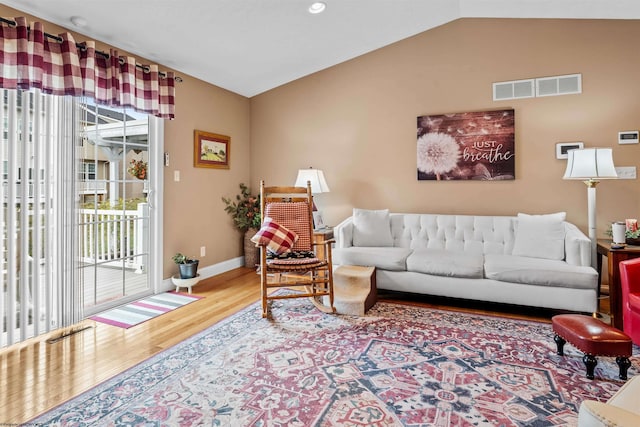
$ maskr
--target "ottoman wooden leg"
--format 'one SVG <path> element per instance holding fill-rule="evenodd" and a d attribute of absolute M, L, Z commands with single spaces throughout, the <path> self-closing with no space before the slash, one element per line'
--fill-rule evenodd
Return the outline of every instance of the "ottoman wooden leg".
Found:
<path fill-rule="evenodd" d="M 617 365 L 618 363 L 619 369 L 619 378 L 622 380 L 627 380 L 627 373 L 628 369 L 631 365 L 631 363 L 628 357 L 617 357 L 616 360 Z"/>
<path fill-rule="evenodd" d="M 557 346 L 557 354 L 562 356 L 564 355 L 563 350 L 564 345 L 566 344 L 566 340 L 565 340 L 561 337 L 555 333 L 554 340 Z"/>
<path fill-rule="evenodd" d="M 594 356 L 589 354 L 585 354 L 583 357 L 583 361 L 586 367 L 587 373 L 586 377 L 591 380 L 594 379 L 594 371 L 597 364 L 597 360 Z"/>

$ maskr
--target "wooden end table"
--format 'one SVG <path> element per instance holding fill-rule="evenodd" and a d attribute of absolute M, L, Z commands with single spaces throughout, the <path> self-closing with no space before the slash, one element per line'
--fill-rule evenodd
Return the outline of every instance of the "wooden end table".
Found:
<path fill-rule="evenodd" d="M 611 249 L 612 240 L 602 239 L 597 240 L 597 265 L 599 277 L 599 290 L 602 267 L 602 256 L 606 256 L 608 261 L 608 277 L 611 319 L 611 325 L 620 330 L 623 330 L 622 301 L 619 262 L 640 257 L 640 246 L 635 246 L 627 245 L 623 248 L 619 249 Z"/>
<path fill-rule="evenodd" d="M 319 244 L 320 243 L 333 238 L 334 236 L 333 227 L 327 227 L 323 229 L 318 229 L 313 231 L 313 243 L 317 245 L 315 245 L 315 251 L 318 258 L 323 259 L 325 256 L 325 250 L 324 246 Z"/>

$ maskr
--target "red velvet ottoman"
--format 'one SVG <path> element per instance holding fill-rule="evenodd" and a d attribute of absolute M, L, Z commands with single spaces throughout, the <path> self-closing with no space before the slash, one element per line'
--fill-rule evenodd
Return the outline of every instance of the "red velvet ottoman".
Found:
<path fill-rule="evenodd" d="M 552 326 L 555 334 L 554 339 L 557 345 L 557 355 L 564 355 L 563 350 L 564 344 L 568 342 L 584 353 L 583 360 L 586 367 L 588 379 L 594 379 L 594 370 L 597 364 L 596 356 L 605 356 L 616 357 L 616 362 L 619 367 L 619 378 L 627 381 L 627 371 L 631 364 L 629 358 L 632 354 L 632 341 L 625 333 L 591 316 L 575 314 L 563 314 L 552 317 Z"/>

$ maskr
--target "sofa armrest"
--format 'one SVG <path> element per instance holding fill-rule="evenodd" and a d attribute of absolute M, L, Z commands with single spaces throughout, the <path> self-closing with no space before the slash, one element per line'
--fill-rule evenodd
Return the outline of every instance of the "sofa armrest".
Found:
<path fill-rule="evenodd" d="M 334 227 L 334 236 L 336 240 L 336 248 L 347 248 L 353 246 L 353 221 L 351 216 Z"/>
<path fill-rule="evenodd" d="M 602 402 L 586 400 L 581 403 L 579 411 L 578 426 L 581 427 L 621 426 L 619 427 L 632 426 L 640 426 L 640 415 L 616 406 Z"/>
<path fill-rule="evenodd" d="M 565 222 L 565 228 L 566 232 L 565 237 L 565 259 L 568 264 L 578 266 L 591 266 L 591 240 L 573 224 Z"/>

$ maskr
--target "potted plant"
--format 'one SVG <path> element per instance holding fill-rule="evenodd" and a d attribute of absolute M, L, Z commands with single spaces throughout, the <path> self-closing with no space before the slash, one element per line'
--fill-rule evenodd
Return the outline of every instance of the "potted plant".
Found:
<path fill-rule="evenodd" d="M 127 171 L 130 174 L 141 180 L 146 179 L 147 175 L 147 162 L 141 159 L 140 160 L 132 159 L 130 163 L 130 166 Z"/>
<path fill-rule="evenodd" d="M 222 201 L 226 204 L 225 210 L 232 218 L 234 224 L 237 229 L 244 234 L 244 248 L 245 266 L 252 267 L 259 263 L 258 258 L 259 252 L 254 243 L 250 241 L 251 237 L 257 232 L 261 225 L 260 204 L 259 196 L 252 195 L 248 186 L 240 182 L 240 194 L 236 195 L 235 200 L 228 198 L 222 197 Z"/>
<path fill-rule="evenodd" d="M 191 258 L 186 256 L 181 253 L 176 253 L 172 258 L 174 262 L 179 266 L 180 279 L 186 279 L 193 278 L 197 276 L 197 271 L 199 260 Z"/>
<path fill-rule="evenodd" d="M 640 245 L 640 228 L 638 227 L 638 223 L 637 219 L 625 219 L 626 230 L 625 235 L 626 239 L 626 243 L 630 245 Z"/>

